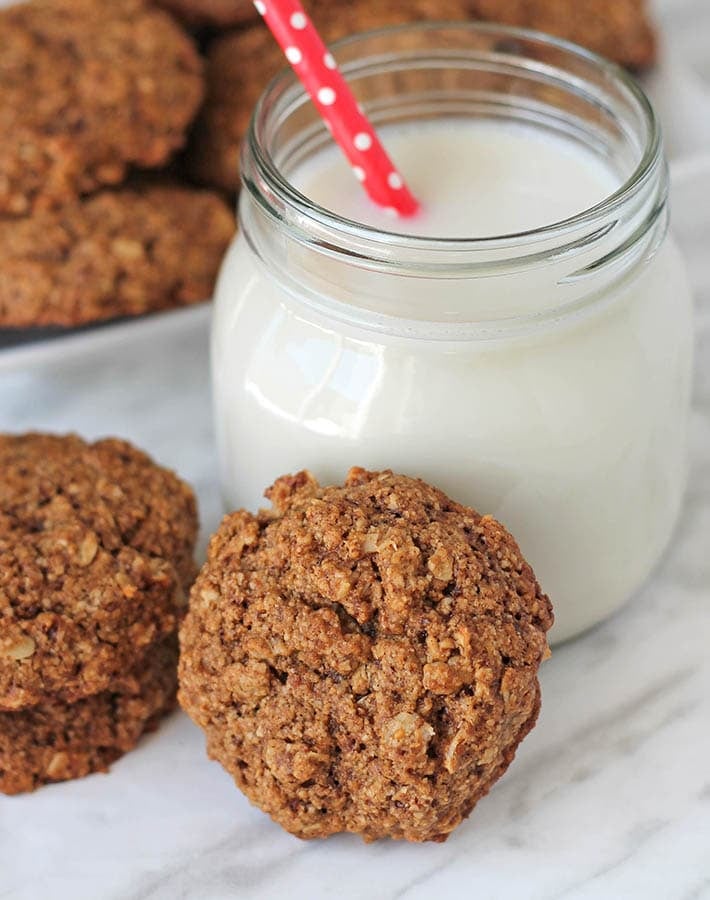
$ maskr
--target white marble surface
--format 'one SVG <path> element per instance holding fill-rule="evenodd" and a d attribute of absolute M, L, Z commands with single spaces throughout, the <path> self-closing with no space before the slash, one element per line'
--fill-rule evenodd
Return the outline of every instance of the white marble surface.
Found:
<path fill-rule="evenodd" d="M 670 101 L 669 83 L 695 84 L 710 104 L 709 63 L 678 49 L 695 45 L 710 55 L 710 8 L 705 0 L 676 0 L 661 7 L 671 36 L 672 76 L 652 85 L 672 134 L 676 231 L 688 259 L 697 300 L 697 360 L 691 428 L 691 474 L 687 502 L 673 544 L 653 578 L 622 613 L 579 640 L 558 649 L 542 670 L 543 709 L 538 726 L 524 743 L 510 771 L 445 845 L 410 846 L 383 842 L 369 847 L 349 836 L 306 845 L 282 832 L 240 795 L 227 775 L 205 757 L 201 733 L 178 713 L 106 775 L 46 788 L 31 796 L 0 798 L 0 897 L 14 900 L 128 898 L 223 900 L 227 898 L 428 898 L 432 896 L 494 898 L 613 898 L 710 899 L 710 254 L 710 157 L 701 137 L 710 117 L 695 122 Z M 220 514 L 210 416 L 205 313 L 197 312 L 166 328 L 126 329 L 96 344 L 84 341 L 47 354 L 23 353 L 0 368 L 0 430 L 73 429 L 91 437 L 113 432 L 127 436 L 193 482 L 200 496 L 204 536 L 215 526 Z M 704 42 L 696 40 L 705 10 Z"/>

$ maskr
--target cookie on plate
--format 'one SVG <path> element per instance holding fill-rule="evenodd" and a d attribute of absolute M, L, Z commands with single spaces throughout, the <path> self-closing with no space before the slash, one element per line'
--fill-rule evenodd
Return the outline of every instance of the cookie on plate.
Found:
<path fill-rule="evenodd" d="M 121 182 L 129 165 L 152 167 L 162 165 L 179 147 L 203 97 L 202 63 L 192 40 L 167 13 L 145 5 L 141 0 L 34 0 L 0 10 L 0 216 L 16 216 L 55 206 L 98 187 Z"/>
<path fill-rule="evenodd" d="M 582 45 L 633 70 L 645 69 L 654 64 L 657 56 L 657 39 L 654 27 L 649 17 L 647 0 L 587 0 L 583 3 L 571 3 L 567 0 L 468 0 L 471 14 L 475 17 L 547 32 Z"/>
<path fill-rule="evenodd" d="M 26 327 L 44 325 L 73 326 L 109 318 L 138 315 L 210 299 L 219 265 L 235 229 L 234 216 L 220 195 L 192 188 L 147 183 L 98 193 L 78 201 L 22 219 L 0 221 L 0 327 Z"/>
<path fill-rule="evenodd" d="M 190 487 L 125 441 L 107 438 L 90 444 L 73 435 L 0 435 L 0 710 L 17 710 L 51 701 L 73 702 L 106 690 L 143 660 L 149 647 L 174 632 L 185 607 L 185 595 L 194 574 L 193 551 L 197 528 L 196 502 Z"/>
<path fill-rule="evenodd" d="M 51 699 L 29 709 L 13 712 L 0 712 L 0 793 L 15 794 L 31 791 L 44 784 L 83 777 L 93 772 L 106 771 L 110 763 L 134 748 L 142 735 L 156 727 L 161 717 L 175 706 L 177 649 L 174 636 L 149 648 L 147 656 L 133 671 L 121 676 L 104 691 L 71 704 Z"/>
<path fill-rule="evenodd" d="M 534 725 L 541 704 L 537 668 L 549 652 L 545 635 L 553 621 L 551 607 L 513 538 L 497 521 L 460 505 L 421 481 L 399 475 L 351 469 L 344 486 L 321 488 L 307 472 L 279 479 L 267 493 L 274 509 L 255 516 L 241 510 L 226 517 L 211 541 L 207 560 L 192 590 L 189 611 L 181 629 L 179 702 L 206 734 L 208 753 L 228 770 L 247 797 L 293 834 L 307 839 L 349 830 L 371 840 L 383 837 L 441 841 L 462 821 L 508 767 L 521 740 Z"/>
<path fill-rule="evenodd" d="M 187 26 L 191 28 L 224 28 L 241 26 L 258 20 L 259 17 L 252 0 L 157 0 L 158 4 L 168 10 Z"/>

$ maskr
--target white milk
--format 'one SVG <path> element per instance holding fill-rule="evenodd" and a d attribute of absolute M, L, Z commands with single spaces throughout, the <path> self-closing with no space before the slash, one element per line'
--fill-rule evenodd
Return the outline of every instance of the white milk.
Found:
<path fill-rule="evenodd" d="M 289 175 L 292 184 L 310 200 L 344 217 L 383 230 L 430 237 L 471 238 L 517 233 L 559 222 L 597 204 L 620 187 L 620 178 L 604 162 L 583 146 L 518 123 L 451 119 L 423 125 L 413 123 L 380 129 L 380 135 L 399 170 L 405 173 L 408 185 L 423 207 L 415 217 L 393 221 L 393 216 L 373 204 L 351 173 L 341 151 L 333 144 Z"/>
<path fill-rule="evenodd" d="M 592 273 L 580 282 L 569 274 L 601 253 L 599 245 L 570 264 L 564 255 L 510 274 L 493 269 L 484 277 L 431 280 L 412 271 L 388 273 L 356 258 L 348 263 L 289 241 L 275 226 L 272 244 L 258 239 L 254 201 L 242 192 L 243 231 L 228 254 L 218 287 L 213 334 L 214 399 L 225 500 L 229 507 L 262 505 L 262 491 L 279 475 L 308 467 L 324 484 L 340 481 L 350 465 L 391 469 L 427 479 L 460 501 L 499 518 L 515 536 L 556 609 L 555 641 L 576 634 L 615 610 L 643 582 L 668 540 L 679 510 L 684 482 L 685 432 L 691 350 L 690 303 L 683 272 L 673 244 L 667 239 L 649 264 L 617 263 L 614 276 Z M 287 176 L 311 200 L 347 218 L 382 229 L 439 237 L 482 237 L 524 231 L 564 220 L 602 201 L 619 187 L 620 176 L 590 151 L 569 139 L 519 124 L 441 121 L 381 129 L 385 142 L 424 208 L 416 220 L 393 220 L 370 205 L 335 147 L 320 152 Z M 465 324 L 540 312 L 587 295 L 595 297 L 578 313 L 560 316 L 539 327 L 504 328 L 493 340 L 471 337 Z M 390 328 L 379 313 L 405 317 Z M 391 255 L 395 264 L 403 250 L 394 242 Z"/>

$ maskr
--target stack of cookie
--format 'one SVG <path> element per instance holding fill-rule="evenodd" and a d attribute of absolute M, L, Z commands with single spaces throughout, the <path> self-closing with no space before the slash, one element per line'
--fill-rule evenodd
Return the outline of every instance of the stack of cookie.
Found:
<path fill-rule="evenodd" d="M 76 436 L 29 435 L 0 437 L 0 793 L 13 794 L 32 790 L 42 784 L 75 778 L 100 770 L 127 751 L 175 704 L 177 645 L 175 634 L 195 571 L 193 552 L 197 528 L 195 497 L 188 486 L 123 440 L 107 439 L 89 445 Z"/>
<path fill-rule="evenodd" d="M 0 10 L 0 299 L 0 328 L 40 325 L 75 325 L 90 321 L 151 311 L 208 299 L 222 256 L 234 231 L 234 217 L 221 195 L 179 183 L 164 169 L 182 146 L 204 96 L 203 64 L 193 39 L 170 15 L 139 0 L 32 0 Z M 159 177 L 136 176 L 139 171 L 163 169 Z"/>

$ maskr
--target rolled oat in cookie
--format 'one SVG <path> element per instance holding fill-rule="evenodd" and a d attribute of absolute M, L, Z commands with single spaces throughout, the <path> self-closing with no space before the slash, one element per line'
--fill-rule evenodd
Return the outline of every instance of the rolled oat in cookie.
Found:
<path fill-rule="evenodd" d="M 175 706 L 177 649 L 175 637 L 171 637 L 148 648 L 146 656 L 133 670 L 121 676 L 104 691 L 71 704 L 50 700 L 29 709 L 15 712 L 0 712 L 0 793 L 15 794 L 31 791 L 44 784 L 83 777 L 93 772 L 104 772 L 112 762 L 133 749 L 142 735 L 156 727 L 161 717 Z"/>
<path fill-rule="evenodd" d="M 228 770 L 247 797 L 293 834 L 306 839 L 348 830 L 370 841 L 381 837 L 441 841 L 462 821 L 508 767 L 521 740 L 534 725 L 541 705 L 537 669 L 548 653 L 546 634 L 553 621 L 551 607 L 513 538 L 497 521 L 460 505 L 422 481 L 395 474 L 352 469 L 343 486 L 322 488 L 306 471 L 279 479 L 267 493 L 274 507 L 255 516 L 242 510 L 227 516 L 210 542 L 207 561 L 193 587 L 189 612 L 181 628 L 180 703 L 206 734 L 208 753 Z"/>
<path fill-rule="evenodd" d="M 110 438 L 90 444 L 73 435 L 0 435 L 0 710 L 18 710 L 50 701 L 72 702 L 105 690 L 144 658 L 148 647 L 175 631 L 186 604 L 186 595 L 195 571 L 193 552 L 197 528 L 196 502 L 190 487 L 125 441 Z"/>

